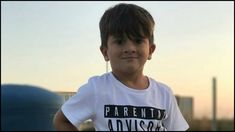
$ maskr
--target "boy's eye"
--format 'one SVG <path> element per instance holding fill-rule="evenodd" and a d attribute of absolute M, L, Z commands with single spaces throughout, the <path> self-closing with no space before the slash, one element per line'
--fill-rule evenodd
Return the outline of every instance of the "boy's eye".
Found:
<path fill-rule="evenodd" d="M 135 39 L 135 41 L 137 44 L 141 44 L 143 41 L 143 39 L 139 38 L 137 39 Z"/>
<path fill-rule="evenodd" d="M 116 44 L 121 45 L 123 42 L 123 40 L 121 39 L 116 39 L 115 42 Z"/>

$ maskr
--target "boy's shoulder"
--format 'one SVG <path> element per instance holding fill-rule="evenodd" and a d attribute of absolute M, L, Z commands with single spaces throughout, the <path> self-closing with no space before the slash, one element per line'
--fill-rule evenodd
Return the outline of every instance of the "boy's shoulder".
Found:
<path fill-rule="evenodd" d="M 88 84 L 90 84 L 96 87 L 97 86 L 104 84 L 104 85 L 108 83 L 107 82 L 111 81 L 110 80 L 110 74 L 112 73 L 108 72 L 110 73 L 105 73 L 101 75 L 97 75 L 91 76 L 88 80 Z"/>
<path fill-rule="evenodd" d="M 109 73 L 107 73 L 100 75 L 96 75 L 92 76 L 88 79 L 87 83 L 84 84 L 79 87 L 78 90 L 79 91 L 82 89 L 86 89 L 86 91 L 94 91 L 92 90 L 96 91 L 96 89 L 101 87 L 101 88 L 106 85 L 107 85 L 107 81 L 108 79 Z"/>
<path fill-rule="evenodd" d="M 95 75 L 89 78 L 88 81 L 88 82 L 101 81 L 107 80 L 110 76 L 111 73 L 109 72 L 110 73 L 105 73 L 101 75 Z"/>
<path fill-rule="evenodd" d="M 173 92 L 171 88 L 166 84 L 162 82 L 156 80 L 150 77 L 149 76 L 150 83 L 153 88 L 154 89 L 159 91 L 163 93 L 173 94 Z"/>

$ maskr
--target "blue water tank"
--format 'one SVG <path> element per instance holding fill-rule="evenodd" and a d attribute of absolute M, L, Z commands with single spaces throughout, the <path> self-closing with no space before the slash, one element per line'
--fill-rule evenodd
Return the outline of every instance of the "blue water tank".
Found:
<path fill-rule="evenodd" d="M 63 103 L 63 101 L 62 97 L 55 93 L 39 87 L 27 85 L 3 84 L 5 85 L 1 85 L 1 130 L 4 131 L 53 131 L 55 130 L 53 126 L 53 119 L 54 115 L 59 108 L 60 108 Z"/>

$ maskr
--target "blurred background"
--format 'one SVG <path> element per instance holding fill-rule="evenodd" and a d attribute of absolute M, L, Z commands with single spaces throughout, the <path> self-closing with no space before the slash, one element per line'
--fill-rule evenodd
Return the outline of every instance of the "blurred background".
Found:
<path fill-rule="evenodd" d="M 17 2 L 9 1 L 1 1 L 1 84 L 24 84 L 40 86 L 60 95 L 66 100 L 74 94 L 79 88 L 83 84 L 92 76 L 97 75 L 101 75 L 111 70 L 110 66 L 106 64 L 99 49 L 100 44 L 99 21 L 105 10 L 118 3 L 131 3 L 136 4 L 144 8 L 150 12 L 155 20 L 155 29 L 154 33 L 156 49 L 151 60 L 146 63 L 145 67 L 144 74 L 166 84 L 171 87 L 176 97 L 181 110 L 185 117 L 190 122 L 191 130 L 212 130 L 213 126 L 212 119 L 215 112 L 216 114 L 216 130 L 234 130 L 234 40 L 234 1 L 229 1 L 191 2 L 183 1 L 179 2 L 173 1 L 155 1 L 144 2 L 138 1 L 114 2 L 110 1 L 104 2 L 92 1 L 57 2 L 49 1 L 45 2 L 41 1 L 21 1 Z M 215 88 L 216 98 L 213 99 L 213 88 Z M 213 113 L 213 104 L 216 104 L 215 110 Z M 216 80 L 214 84 L 212 80 Z"/>

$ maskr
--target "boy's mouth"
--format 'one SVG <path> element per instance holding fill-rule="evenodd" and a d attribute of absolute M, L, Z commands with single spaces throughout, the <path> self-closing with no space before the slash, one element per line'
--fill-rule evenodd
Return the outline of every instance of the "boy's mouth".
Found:
<path fill-rule="evenodd" d="M 121 60 L 130 62 L 131 60 L 131 62 L 137 60 L 139 58 L 135 56 L 129 56 L 127 57 L 122 57 Z"/>
<path fill-rule="evenodd" d="M 121 57 L 121 59 L 137 59 L 139 57 L 133 56 L 129 56 L 125 57 Z"/>

